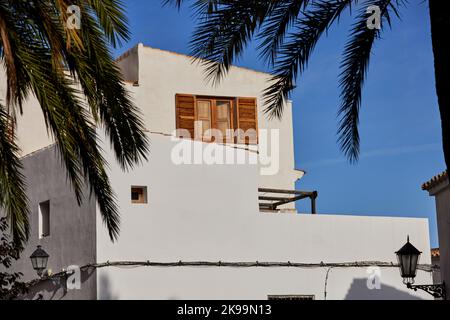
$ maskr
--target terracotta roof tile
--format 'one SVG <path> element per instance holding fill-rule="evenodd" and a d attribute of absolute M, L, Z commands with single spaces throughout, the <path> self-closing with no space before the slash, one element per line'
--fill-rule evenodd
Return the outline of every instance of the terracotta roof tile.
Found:
<path fill-rule="evenodd" d="M 441 173 L 432 178 L 431 180 L 427 182 L 422 185 L 422 190 L 424 190 L 429 191 L 429 190 L 447 179 L 448 179 L 448 175 L 447 171 L 445 171 Z"/>
<path fill-rule="evenodd" d="M 435 258 L 436 257 L 440 257 L 440 252 L 439 248 L 433 248 L 435 249 L 431 249 L 431 257 Z"/>

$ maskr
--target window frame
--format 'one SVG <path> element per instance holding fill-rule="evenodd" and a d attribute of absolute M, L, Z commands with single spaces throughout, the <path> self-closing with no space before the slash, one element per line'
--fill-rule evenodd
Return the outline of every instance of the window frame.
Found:
<path fill-rule="evenodd" d="M 228 102 L 230 106 L 228 111 L 229 115 L 228 116 L 229 124 L 227 130 L 235 130 L 235 113 L 236 97 L 210 96 L 194 95 L 195 99 L 194 102 L 195 122 L 200 121 L 204 121 L 203 119 L 199 119 L 198 104 L 199 101 L 208 101 L 210 104 L 210 129 L 214 129 L 219 130 L 218 126 L 217 107 L 217 102 Z M 203 131 L 201 136 L 198 135 L 197 132 L 194 132 L 195 136 L 195 140 L 198 140 L 206 142 L 213 142 L 212 137 L 203 137 Z M 234 135 L 230 136 L 224 135 L 223 140 L 218 142 L 225 143 L 229 142 L 234 143 Z"/>
<path fill-rule="evenodd" d="M 134 204 L 148 204 L 148 190 L 147 186 L 140 186 L 132 185 L 130 189 L 131 189 L 130 195 L 131 203 Z M 139 193 L 139 197 L 140 196 L 142 195 L 142 199 L 133 200 L 133 190 L 136 190 L 134 189 L 138 189 L 142 190 L 142 193 Z"/>
<path fill-rule="evenodd" d="M 38 237 L 39 239 L 43 239 L 47 238 L 51 236 L 51 205 L 50 200 L 46 200 L 46 201 L 39 202 L 38 207 Z"/>
<path fill-rule="evenodd" d="M 209 143 L 214 142 L 239 145 L 259 145 L 259 126 L 258 97 L 241 96 L 207 95 L 187 93 L 175 93 L 175 126 L 176 134 L 179 138 L 186 139 L 190 139 Z M 200 125 L 197 123 L 199 120 L 197 101 L 206 100 L 210 102 L 211 107 L 210 111 L 211 115 L 210 120 L 211 128 L 218 128 L 219 121 L 216 120 L 217 108 L 216 101 L 224 101 L 230 103 L 229 120 L 228 130 L 232 130 L 232 134 L 224 137 L 224 141 L 214 141 L 214 139 L 199 134 Z M 244 131 L 243 133 L 239 130 L 250 130 L 254 130 L 255 134 Z M 200 121 L 206 121 L 206 119 L 200 119 Z M 250 111 L 252 116 L 248 117 Z M 185 135 L 187 131 L 190 135 Z"/>

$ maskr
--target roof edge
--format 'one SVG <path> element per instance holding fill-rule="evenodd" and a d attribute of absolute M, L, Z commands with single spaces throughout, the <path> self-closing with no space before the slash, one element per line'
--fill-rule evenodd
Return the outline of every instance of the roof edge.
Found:
<path fill-rule="evenodd" d="M 163 52 L 181 56 L 186 57 L 191 59 L 195 59 L 201 61 L 208 61 L 205 59 L 197 58 L 194 56 L 169 50 L 165 49 L 158 48 L 152 47 L 151 46 L 140 43 L 134 47 L 138 47 L 140 46 L 144 48 L 161 51 Z M 274 74 L 267 72 L 246 67 L 238 66 L 233 64 L 232 67 L 257 73 L 263 74 L 271 77 L 275 76 Z"/>
<path fill-rule="evenodd" d="M 447 171 L 443 171 L 443 172 L 435 176 L 428 181 L 423 184 L 422 186 L 422 190 L 426 191 L 430 191 L 431 189 L 447 180 L 448 180 L 448 173 Z"/>

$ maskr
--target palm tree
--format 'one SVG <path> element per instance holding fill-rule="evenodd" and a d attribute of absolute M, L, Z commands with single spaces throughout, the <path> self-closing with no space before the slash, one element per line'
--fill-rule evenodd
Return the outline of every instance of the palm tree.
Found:
<path fill-rule="evenodd" d="M 195 0 L 193 4 L 200 21 L 191 41 L 192 55 L 206 67 L 207 79 L 217 82 L 225 75 L 236 58 L 242 54 L 248 42 L 254 39 L 260 40 L 260 57 L 273 68 L 274 77 L 265 92 L 266 113 L 272 117 L 282 117 L 284 103 L 293 89 L 295 80 L 305 69 L 316 44 L 320 38 L 340 17 L 346 11 L 355 12 L 355 21 L 352 25 L 349 38 L 344 50 L 339 83 L 341 91 L 341 102 L 338 113 L 339 117 L 338 141 L 343 152 L 351 162 L 357 161 L 359 156 L 359 136 L 358 129 L 362 90 L 374 42 L 379 39 L 384 29 L 391 24 L 391 18 L 399 16 L 399 10 L 406 7 L 406 0 L 203 0 Z M 444 153 L 447 169 L 450 165 L 450 40 L 450 13 L 447 7 L 447 1 L 439 0 L 428 0 L 431 23 L 431 36 L 434 55 L 436 83 L 436 88 L 441 116 Z M 179 7 L 187 0 L 164 0 L 163 4 L 172 3 Z M 379 11 L 379 26 L 374 14 Z"/>
<path fill-rule="evenodd" d="M 105 129 L 118 161 L 124 170 L 145 159 L 149 147 L 144 132 L 144 127 L 137 109 L 130 100 L 129 95 L 123 85 L 120 71 L 114 62 L 109 48 L 117 46 L 120 42 L 129 38 L 128 28 L 123 5 L 120 0 L 0 0 L 0 55 L 6 73 L 7 93 L 0 107 L 0 208 L 5 212 L 15 243 L 21 245 L 28 239 L 29 229 L 25 179 L 23 175 L 14 129 L 17 115 L 22 113 L 22 104 L 31 93 L 40 103 L 47 127 L 57 143 L 61 161 L 65 168 L 78 202 L 82 202 L 84 185 L 89 186 L 91 196 L 95 197 L 112 240 L 117 238 L 119 231 L 119 216 L 114 195 L 105 169 L 106 163 L 97 141 L 96 126 Z"/>

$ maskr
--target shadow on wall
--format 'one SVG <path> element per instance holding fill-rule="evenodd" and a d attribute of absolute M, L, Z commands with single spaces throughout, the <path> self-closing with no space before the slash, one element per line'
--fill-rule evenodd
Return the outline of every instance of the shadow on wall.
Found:
<path fill-rule="evenodd" d="M 423 300 L 418 297 L 384 284 L 382 284 L 381 289 L 377 290 L 378 289 L 370 290 L 367 287 L 367 279 L 354 279 L 346 296 L 344 300 Z"/>
<path fill-rule="evenodd" d="M 96 273 L 95 269 L 81 271 L 81 290 L 68 290 L 66 282 L 67 278 L 63 277 L 47 280 L 45 280 L 30 288 L 28 293 L 18 299 L 23 300 L 91 300 L 96 299 L 96 290 L 95 285 Z"/>
<path fill-rule="evenodd" d="M 99 300 L 118 300 L 118 297 L 113 295 L 112 290 L 111 283 L 108 277 L 105 273 L 102 273 L 99 278 Z"/>
<path fill-rule="evenodd" d="M 107 274 L 103 273 L 99 276 L 99 300 L 120 300 L 120 297 L 112 293 L 112 287 L 111 282 Z M 175 296 L 171 296 L 166 299 L 168 300 L 179 300 L 179 298 Z"/>

